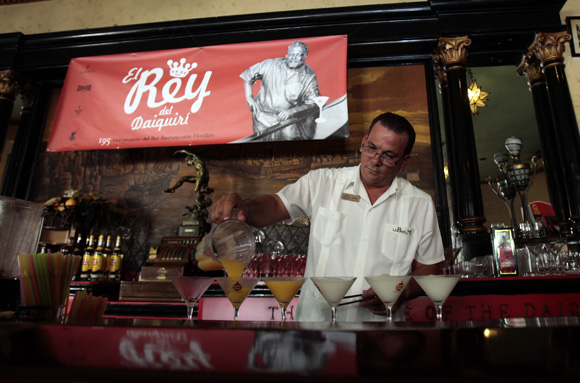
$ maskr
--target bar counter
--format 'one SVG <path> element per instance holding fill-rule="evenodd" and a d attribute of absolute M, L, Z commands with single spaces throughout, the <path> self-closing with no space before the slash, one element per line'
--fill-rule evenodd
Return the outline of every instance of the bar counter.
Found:
<path fill-rule="evenodd" d="M 304 323 L 209 321 L 201 320 L 105 318 L 94 324 L 79 324 L 0 321 L 0 382 L 165 382 L 233 381 L 262 382 L 350 382 L 354 381 L 369 382 L 381 381 L 406 382 L 480 381 L 511 382 L 580 381 L 580 319 L 575 317 L 433 322 Z"/>

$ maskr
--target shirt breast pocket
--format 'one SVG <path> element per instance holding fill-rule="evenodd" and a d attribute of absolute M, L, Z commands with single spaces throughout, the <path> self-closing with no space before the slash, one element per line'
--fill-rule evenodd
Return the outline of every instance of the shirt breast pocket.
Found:
<path fill-rule="evenodd" d="M 313 226 L 312 235 L 313 239 L 321 243 L 322 246 L 333 246 L 342 244 L 345 231 L 346 221 L 346 216 L 342 213 L 321 207 L 317 213 L 317 218 Z"/>
<path fill-rule="evenodd" d="M 384 228 L 381 248 L 381 252 L 388 258 L 395 263 L 401 263 L 401 256 L 407 252 L 412 243 L 413 235 L 413 228 L 400 226 L 386 223 Z"/>

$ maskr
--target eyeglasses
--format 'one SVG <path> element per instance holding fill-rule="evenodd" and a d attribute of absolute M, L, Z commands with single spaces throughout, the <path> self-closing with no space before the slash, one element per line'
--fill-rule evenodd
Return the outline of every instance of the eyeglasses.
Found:
<path fill-rule="evenodd" d="M 362 144 L 361 147 L 362 151 L 371 157 L 378 155 L 383 165 L 390 166 L 390 167 L 395 166 L 402 157 L 397 160 L 396 161 L 393 157 L 386 153 L 380 153 L 377 149 L 376 147 L 368 145 Z"/>

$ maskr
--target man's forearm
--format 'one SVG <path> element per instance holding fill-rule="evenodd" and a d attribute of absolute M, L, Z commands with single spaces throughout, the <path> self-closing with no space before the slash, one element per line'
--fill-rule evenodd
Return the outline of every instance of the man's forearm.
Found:
<path fill-rule="evenodd" d="M 256 227 L 261 227 L 268 226 L 273 224 L 290 218 L 290 216 L 284 205 L 281 201 L 280 198 L 275 195 L 263 195 L 250 198 L 244 201 L 248 209 L 246 221 L 249 225 Z"/>

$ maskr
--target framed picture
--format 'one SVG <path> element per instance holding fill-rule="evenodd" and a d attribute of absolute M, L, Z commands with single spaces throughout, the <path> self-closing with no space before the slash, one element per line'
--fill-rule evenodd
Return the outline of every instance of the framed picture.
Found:
<path fill-rule="evenodd" d="M 576 17 L 567 17 L 566 20 L 569 30 L 572 36 L 571 45 L 571 52 L 572 56 L 580 56 L 580 16 Z"/>
<path fill-rule="evenodd" d="M 492 229 L 493 250 L 496 263 L 498 276 L 517 276 L 518 274 L 517 260 L 515 252 L 515 245 L 511 228 L 507 227 L 503 228 L 496 228 Z"/>

